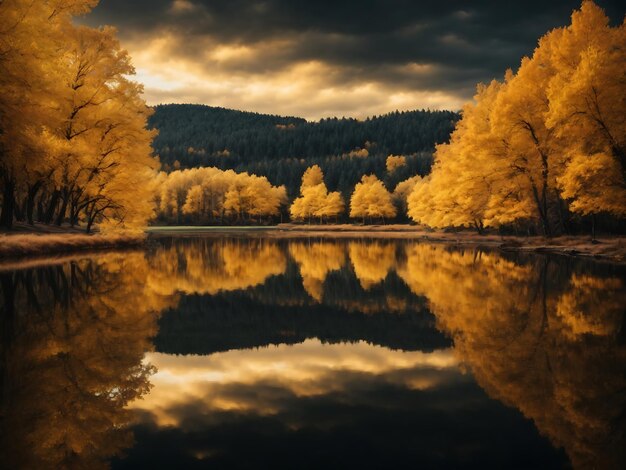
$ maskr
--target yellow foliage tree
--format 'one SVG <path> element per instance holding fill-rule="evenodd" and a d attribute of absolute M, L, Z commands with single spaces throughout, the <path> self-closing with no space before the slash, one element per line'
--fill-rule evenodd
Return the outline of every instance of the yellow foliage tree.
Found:
<path fill-rule="evenodd" d="M 317 164 L 307 169 L 303 175 L 300 193 L 300 196 L 294 200 L 290 208 L 290 213 L 292 218 L 298 220 L 311 219 L 311 217 L 318 217 L 322 223 L 325 217 L 335 217 L 344 212 L 344 201 L 339 192 L 331 192 L 329 193 L 324 182 L 321 168 Z"/>
<path fill-rule="evenodd" d="M 416 186 L 407 198 L 409 216 L 417 222 L 437 228 L 452 226 L 463 227 L 473 227 L 481 231 L 484 224 L 486 207 L 491 193 L 491 179 L 482 166 L 477 163 L 478 156 L 494 160 L 493 153 L 499 146 L 492 133 L 488 118 L 501 87 L 499 83 L 494 81 L 488 86 L 479 86 L 475 104 L 466 104 L 463 110 L 463 118 L 457 125 L 448 144 L 437 145 L 432 173 Z"/>
<path fill-rule="evenodd" d="M 153 183 L 159 162 L 152 157 L 151 141 L 156 132 L 145 129 L 150 111 L 141 97 L 142 87 L 128 78 L 134 73 L 129 56 L 120 46 L 111 28 L 96 29 L 74 26 L 71 20 L 74 16 L 88 12 L 98 2 L 58 0 L 42 2 L 13 0 L 0 3 L 0 84 L 3 90 L 0 105 L 0 182 L 2 188 L 2 211 L 0 225 L 10 227 L 14 218 L 34 223 L 34 207 L 38 208 L 37 220 L 46 223 L 82 223 L 88 232 L 96 222 L 102 228 L 131 228 L 144 225 L 153 214 Z"/>
<path fill-rule="evenodd" d="M 626 105 L 624 101 L 624 76 L 626 65 L 626 27 L 624 23 L 614 28 L 610 27 L 608 19 L 602 10 L 591 1 L 584 1 L 580 10 L 573 13 L 571 26 L 547 35 L 556 45 L 550 50 L 556 72 L 549 82 L 547 94 L 550 103 L 546 123 L 562 140 L 563 153 L 568 157 L 565 171 L 557 180 L 564 197 L 570 201 L 570 210 L 583 215 L 606 212 L 622 217 L 626 216 Z"/>
<path fill-rule="evenodd" d="M 387 172 L 391 174 L 401 167 L 406 166 L 406 157 L 402 156 L 389 155 L 386 160 L 386 166 Z"/>
<path fill-rule="evenodd" d="M 361 182 L 356 185 L 350 201 L 350 218 L 362 218 L 365 223 L 365 218 L 382 218 L 384 223 L 385 218 L 391 218 L 396 216 L 396 209 L 393 203 L 391 195 L 380 180 L 374 175 L 363 175 Z"/>
<path fill-rule="evenodd" d="M 224 171 L 213 167 L 205 167 L 174 171 L 162 177 L 159 194 L 159 215 L 166 219 L 175 219 L 181 224 L 183 215 L 189 215 L 196 223 L 222 220 L 225 215 L 236 219 L 269 217 L 279 215 L 281 207 L 288 203 L 285 186 L 274 187 L 266 178 L 246 173 L 237 173 L 231 170 Z"/>
<path fill-rule="evenodd" d="M 504 83 L 493 82 L 487 87 L 480 85 L 474 103 L 466 106 L 449 143 L 437 146 L 432 176 L 409 196 L 409 214 L 414 220 L 434 227 L 475 226 L 480 232 L 483 226 L 495 227 L 526 222 L 537 224 L 546 235 L 565 228 L 569 210 L 583 215 L 604 212 L 621 217 L 626 213 L 625 147 L 626 143 L 625 103 L 622 98 L 626 48 L 626 25 L 611 28 L 602 10 L 590 1 L 584 1 L 581 10 L 573 12 L 571 26 L 553 30 L 542 38 L 532 57 L 523 59 L 518 72 L 507 72 Z"/>

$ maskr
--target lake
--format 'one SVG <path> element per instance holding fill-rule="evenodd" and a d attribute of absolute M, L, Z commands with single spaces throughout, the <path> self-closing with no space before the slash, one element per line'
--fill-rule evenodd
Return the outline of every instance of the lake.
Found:
<path fill-rule="evenodd" d="M 434 468 L 624 468 L 626 443 L 626 269 L 621 266 L 574 258 L 397 240 L 271 239 L 253 235 L 198 234 L 186 236 L 154 236 L 145 250 L 108 252 L 9 265 L 0 270 L 1 411 L 0 428 L 0 467 L 7 468 Z"/>

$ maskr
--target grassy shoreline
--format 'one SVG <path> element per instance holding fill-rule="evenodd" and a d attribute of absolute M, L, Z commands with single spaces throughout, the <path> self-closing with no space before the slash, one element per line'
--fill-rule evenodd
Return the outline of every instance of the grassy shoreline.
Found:
<path fill-rule="evenodd" d="M 404 225 L 372 225 L 364 226 L 344 224 L 338 225 L 314 225 L 280 224 L 276 226 L 244 226 L 196 227 L 192 226 L 174 227 L 149 227 L 145 233 L 121 234 L 85 234 L 72 230 L 47 233 L 39 231 L 28 233 L 24 231 L 0 234 L 0 259 L 7 260 L 56 256 L 70 253 L 134 247 L 144 244 L 147 238 L 174 236 L 205 236 L 220 237 L 225 235 L 244 238 L 257 237 L 276 239 L 302 239 L 315 238 L 338 239 L 403 239 L 462 246 L 486 247 L 508 251 L 526 251 L 592 258 L 621 264 L 626 262 L 626 236 L 600 237 L 593 241 L 590 236 L 564 236 L 551 238 L 537 237 L 502 236 L 493 234 L 481 235 L 469 231 L 455 232 L 434 232 L 418 226 Z"/>
<path fill-rule="evenodd" d="M 415 240 L 434 243 L 443 243 L 455 246 L 487 247 L 507 251 L 524 251 L 592 258 L 617 263 L 626 263 L 626 236 L 601 236 L 594 240 L 588 235 L 577 235 L 548 238 L 540 236 L 505 236 L 494 234 L 480 235 L 472 231 L 449 232 L 433 231 L 423 227 L 405 224 L 375 225 L 353 225 L 349 224 L 327 225 L 310 225 L 286 223 L 274 226 L 260 227 L 208 227 L 192 226 L 149 227 L 148 232 L 153 237 L 178 235 L 183 236 L 218 236 L 229 235 L 239 237 L 260 237 L 276 239 L 320 238 L 331 239 L 394 239 Z"/>
<path fill-rule="evenodd" d="M 101 250 L 134 246 L 138 246 L 144 243 L 146 239 L 146 235 L 142 233 L 134 234 L 112 234 L 108 235 L 96 234 L 91 235 L 74 233 L 21 233 L 17 234 L 0 234 L 0 259 L 4 261 L 27 257 L 45 257 L 76 252 Z"/>

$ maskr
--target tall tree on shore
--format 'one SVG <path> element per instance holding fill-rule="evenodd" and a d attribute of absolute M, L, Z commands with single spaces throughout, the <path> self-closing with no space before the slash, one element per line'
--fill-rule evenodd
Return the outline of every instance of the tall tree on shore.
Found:
<path fill-rule="evenodd" d="M 620 218 L 626 216 L 626 102 L 623 98 L 624 78 L 626 71 L 626 24 L 611 28 L 603 11 L 591 1 L 584 1 L 580 10 L 573 13 L 571 26 L 554 30 L 542 37 L 532 57 L 523 59 L 518 72 L 508 71 L 503 83 L 493 82 L 487 87 L 480 85 L 474 103 L 467 105 L 449 144 L 438 145 L 432 174 L 424 184 L 417 186 L 409 198 L 409 214 L 414 220 L 436 227 L 474 225 L 480 232 L 483 226 L 495 227 L 526 222 L 539 226 L 539 231 L 548 236 L 567 227 L 570 212 L 581 214 L 609 213 Z"/>
<path fill-rule="evenodd" d="M 72 18 L 93 8 L 97 1 L 55 0 L 40 2 L 12 0 L 0 3 L 0 81 L 3 91 L 0 101 L 0 183 L 2 191 L 2 211 L 0 225 L 9 229 L 15 219 L 34 223 L 36 208 L 38 221 L 47 222 L 81 224 L 89 231 L 96 222 L 102 227 L 129 228 L 144 225 L 153 214 L 153 191 L 158 161 L 152 157 L 151 143 L 156 132 L 146 130 L 147 119 L 151 112 L 141 97 L 142 87 L 128 78 L 134 73 L 128 53 L 121 48 L 111 28 L 96 29 L 72 25 Z"/>
<path fill-rule="evenodd" d="M 571 26 L 548 35 L 555 44 L 550 50 L 550 59 L 556 71 L 550 82 L 547 93 L 550 104 L 545 124 L 561 138 L 562 152 L 567 156 L 565 172 L 558 178 L 558 184 L 563 196 L 571 202 L 570 210 L 585 215 L 606 212 L 619 217 L 626 217 L 626 106 L 624 98 L 626 67 L 626 27 L 624 23 L 615 28 L 610 27 L 608 19 L 602 10 L 591 1 L 585 1 L 579 11 L 573 13 Z"/>
<path fill-rule="evenodd" d="M 5 228 L 11 228 L 17 207 L 16 193 L 24 185 L 31 191 L 32 186 L 38 186 L 37 180 L 49 172 L 45 161 L 47 151 L 42 130 L 52 119 L 51 113 L 59 84 L 58 75 L 62 68 L 65 48 L 64 43 L 72 29 L 71 16 L 85 13 L 98 2 L 88 0 L 80 1 L 58 0 L 42 2 L 23 0 L 7 0 L 0 3 L 0 102 L 0 183 L 2 191 L 2 206 L 0 216 L 0 225 Z"/>

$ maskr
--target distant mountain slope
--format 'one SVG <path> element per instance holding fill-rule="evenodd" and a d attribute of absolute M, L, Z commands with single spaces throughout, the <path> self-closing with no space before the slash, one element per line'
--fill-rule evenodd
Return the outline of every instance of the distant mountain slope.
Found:
<path fill-rule="evenodd" d="M 428 171 L 430 167 L 430 155 L 436 144 L 447 140 L 460 115 L 449 111 L 417 111 L 395 112 L 362 120 L 331 118 L 312 123 L 298 117 L 284 117 L 232 110 L 201 105 L 169 105 L 157 105 L 149 121 L 150 126 L 159 130 L 159 135 L 154 142 L 155 153 L 159 154 L 166 169 L 176 167 L 214 166 L 252 172 L 267 176 L 274 184 L 286 184 L 291 195 L 296 193 L 303 170 L 313 163 L 320 164 L 327 175 L 329 188 L 349 192 L 363 173 L 375 173 L 382 177 L 385 157 L 390 154 L 414 155 L 407 167 L 396 174 L 396 179 Z"/>

